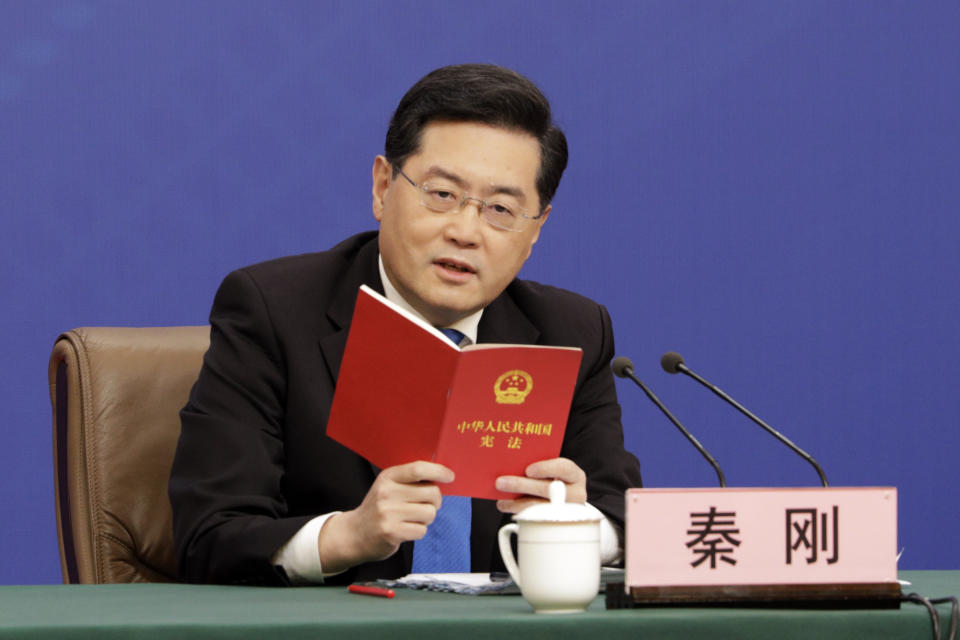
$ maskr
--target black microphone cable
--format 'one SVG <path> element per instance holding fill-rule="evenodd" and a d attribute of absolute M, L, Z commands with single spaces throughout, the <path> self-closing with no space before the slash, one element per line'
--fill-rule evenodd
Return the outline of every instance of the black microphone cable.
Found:
<path fill-rule="evenodd" d="M 947 640 L 956 640 L 958 625 L 958 617 L 960 617 L 960 603 L 956 596 L 951 596 L 940 598 L 931 599 L 916 593 L 911 593 L 902 596 L 901 600 L 905 602 L 912 602 L 924 606 L 927 610 L 929 614 L 932 626 L 932 633 L 934 640 L 941 640 L 942 625 L 940 615 L 935 605 L 947 603 L 951 603 L 950 624 L 948 630 Z"/>

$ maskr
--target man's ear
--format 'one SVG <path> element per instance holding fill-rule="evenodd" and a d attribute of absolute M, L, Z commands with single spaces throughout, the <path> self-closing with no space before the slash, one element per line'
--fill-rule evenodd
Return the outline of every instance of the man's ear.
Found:
<path fill-rule="evenodd" d="M 375 219 L 379 222 L 382 220 L 384 204 L 384 199 L 392 180 L 392 166 L 383 155 L 376 156 L 372 170 L 372 208 Z"/>
<path fill-rule="evenodd" d="M 532 221 L 535 226 L 528 245 L 527 244 L 526 254 L 524 258 L 524 261 L 528 259 L 532 252 L 533 245 L 538 241 L 540 232 L 547 219 L 548 214 L 551 211 L 552 205 L 548 205 L 541 216 L 537 220 Z"/>
<path fill-rule="evenodd" d="M 540 232 L 543 226 L 546 222 L 549 214 L 552 209 L 552 205 L 548 205 L 544 210 L 541 216 L 535 221 L 536 225 L 536 228 L 531 241 L 531 246 L 536 243 L 539 237 Z"/>

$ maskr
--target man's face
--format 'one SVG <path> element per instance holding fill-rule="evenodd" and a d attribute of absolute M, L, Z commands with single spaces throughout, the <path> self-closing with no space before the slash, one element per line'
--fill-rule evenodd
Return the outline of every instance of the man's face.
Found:
<path fill-rule="evenodd" d="M 519 232 L 498 229 L 487 223 L 479 214 L 477 201 L 471 200 L 456 213 L 433 212 L 420 204 L 420 192 L 400 175 L 392 179 L 393 168 L 383 156 L 378 156 L 373 167 L 373 213 L 380 224 L 379 247 L 387 274 L 391 282 L 409 303 L 434 325 L 445 326 L 484 307 L 500 294 L 517 274 L 530 253 L 549 210 L 538 220 L 524 220 Z M 507 191 L 519 200 L 529 216 L 537 215 L 540 204 L 535 182 L 541 160 L 538 141 L 529 134 L 479 123 L 437 121 L 423 127 L 420 150 L 406 160 L 402 169 L 417 184 L 441 181 L 457 188 L 461 193 L 488 201 Z"/>

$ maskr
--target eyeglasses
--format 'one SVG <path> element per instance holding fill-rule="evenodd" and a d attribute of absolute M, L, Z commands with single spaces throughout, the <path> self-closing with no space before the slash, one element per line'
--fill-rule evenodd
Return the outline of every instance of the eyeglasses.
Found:
<path fill-rule="evenodd" d="M 471 200 L 477 203 L 482 218 L 489 224 L 498 229 L 516 232 L 522 231 L 526 220 L 535 220 L 543 216 L 542 212 L 535 216 L 530 216 L 511 195 L 503 194 L 498 195 L 497 200 L 489 201 L 467 195 L 456 187 L 441 179 L 436 182 L 425 182 L 419 185 L 403 172 L 398 166 L 394 168 L 414 187 L 419 191 L 421 205 L 433 211 L 443 213 L 457 213 Z"/>

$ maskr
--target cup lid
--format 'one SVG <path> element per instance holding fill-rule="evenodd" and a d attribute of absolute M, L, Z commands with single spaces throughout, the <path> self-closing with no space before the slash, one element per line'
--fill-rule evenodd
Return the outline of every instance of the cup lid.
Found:
<path fill-rule="evenodd" d="M 599 511 L 584 504 L 566 503 L 566 486 L 561 480 L 555 480 L 550 483 L 549 490 L 550 501 L 546 503 L 541 503 L 530 506 L 514 516 L 514 520 L 524 522 L 580 522 L 601 521 L 602 515 Z"/>

